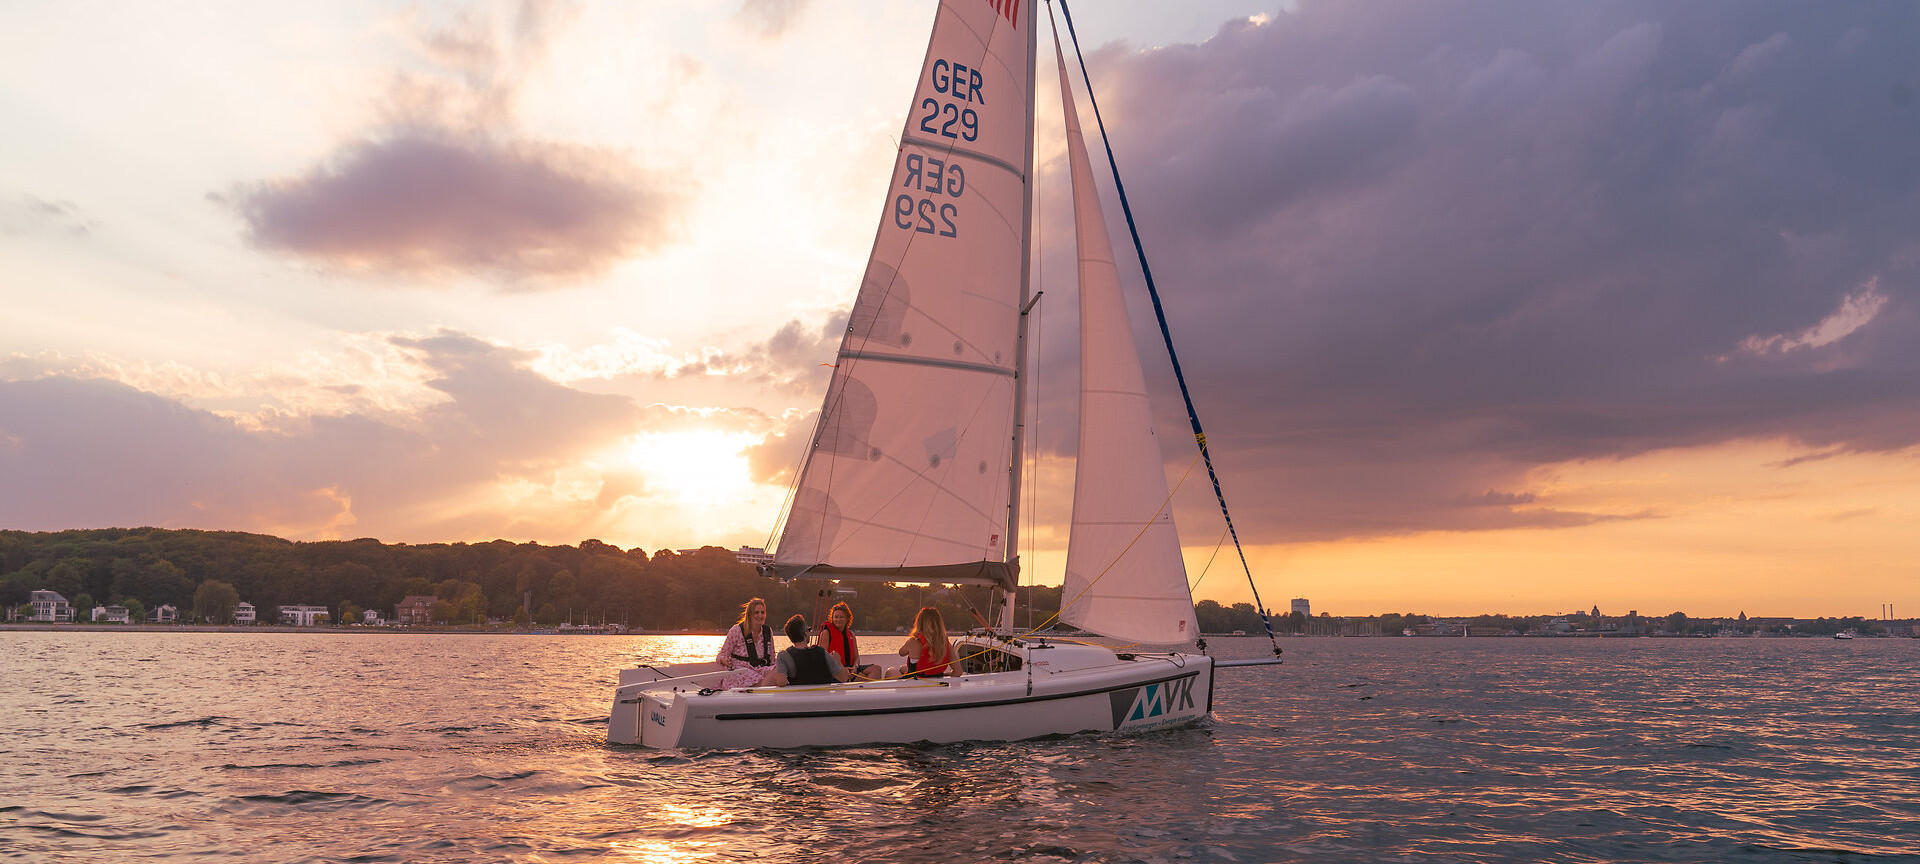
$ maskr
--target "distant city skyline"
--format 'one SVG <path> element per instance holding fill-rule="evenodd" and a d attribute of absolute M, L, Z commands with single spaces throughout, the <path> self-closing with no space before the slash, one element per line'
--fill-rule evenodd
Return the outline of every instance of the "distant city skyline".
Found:
<path fill-rule="evenodd" d="M 0 98 L 13 122 L 0 150 L 0 529 L 168 526 L 408 543 L 602 540 L 625 547 L 768 546 L 868 252 L 933 3 L 519 4 L 354 0 L 317 9 L 186 0 L 152 8 L 15 3 L 0 10 Z M 1261 599 L 1270 609 L 1302 596 L 1330 609 L 1746 609 L 1750 614 L 1867 615 L 1885 603 L 1920 611 L 1920 176 L 1910 146 L 1920 134 L 1920 8 L 1911 4 L 1467 3 L 1381 7 L 1333 2 L 1113 0 L 1077 10 L 1088 67 Z M 1038 286 L 1023 562 L 1030 580 L 1059 584 L 1074 444 L 1075 302 L 1059 128 L 1037 129 Z M 1168 367 L 1148 370 L 1195 596 L 1231 604 L 1253 599 L 1194 454 Z"/>

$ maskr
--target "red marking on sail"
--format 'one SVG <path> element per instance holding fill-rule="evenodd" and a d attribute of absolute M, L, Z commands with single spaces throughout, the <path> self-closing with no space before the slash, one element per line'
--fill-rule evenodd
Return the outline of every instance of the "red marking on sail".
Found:
<path fill-rule="evenodd" d="M 999 13 L 1009 21 L 1017 25 L 1018 21 L 1017 17 L 1020 0 L 987 0 Z"/>

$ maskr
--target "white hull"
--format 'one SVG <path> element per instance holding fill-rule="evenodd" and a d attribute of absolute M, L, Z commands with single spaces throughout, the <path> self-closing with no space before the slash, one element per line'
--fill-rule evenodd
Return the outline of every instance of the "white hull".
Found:
<path fill-rule="evenodd" d="M 962 656 L 985 650 L 975 669 L 991 658 L 1019 669 L 936 679 L 761 688 L 702 693 L 724 674 L 713 664 L 623 671 L 609 721 L 609 742 L 663 748 L 715 748 L 830 746 L 888 743 L 1014 740 L 1078 732 L 1147 731 L 1189 724 L 1210 714 L 1213 662 L 1209 656 L 1186 654 L 1119 654 L 1099 646 L 1035 642 L 1005 644 L 961 640 Z"/>

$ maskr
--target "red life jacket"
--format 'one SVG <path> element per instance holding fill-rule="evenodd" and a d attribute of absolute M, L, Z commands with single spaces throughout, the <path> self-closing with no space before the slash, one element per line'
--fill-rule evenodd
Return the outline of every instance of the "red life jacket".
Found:
<path fill-rule="evenodd" d="M 923 637 L 919 637 L 920 646 L 919 655 L 915 664 L 914 677 L 935 677 L 947 674 L 952 658 L 950 642 L 948 645 L 949 653 L 946 659 L 938 662 L 933 658 L 929 641 Z"/>
<path fill-rule="evenodd" d="M 845 667 L 851 670 L 856 667 L 858 656 L 857 643 L 851 629 L 841 630 L 829 622 L 820 626 L 819 644 L 829 652 L 838 655 Z"/>

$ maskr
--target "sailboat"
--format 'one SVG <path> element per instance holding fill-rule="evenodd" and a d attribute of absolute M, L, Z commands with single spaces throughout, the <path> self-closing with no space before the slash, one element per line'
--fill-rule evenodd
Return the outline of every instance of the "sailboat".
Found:
<path fill-rule="evenodd" d="M 1190 724 L 1211 714 L 1216 668 L 1279 660 L 1221 661 L 1192 650 L 1200 637 L 1141 366 L 1059 42 L 1056 37 L 1080 261 L 1081 417 L 1072 524 L 1064 579 L 1062 623 L 1142 650 L 1018 634 L 1013 625 L 1025 404 L 1027 319 L 1031 310 L 1037 17 L 1033 0 L 941 0 L 905 126 L 871 254 L 767 575 L 777 578 L 989 586 L 997 624 L 955 640 L 961 676 L 716 691 L 726 672 L 711 662 L 621 670 L 608 724 L 610 742 L 668 748 L 781 747 L 1022 739 L 1053 734 L 1154 730 Z"/>

